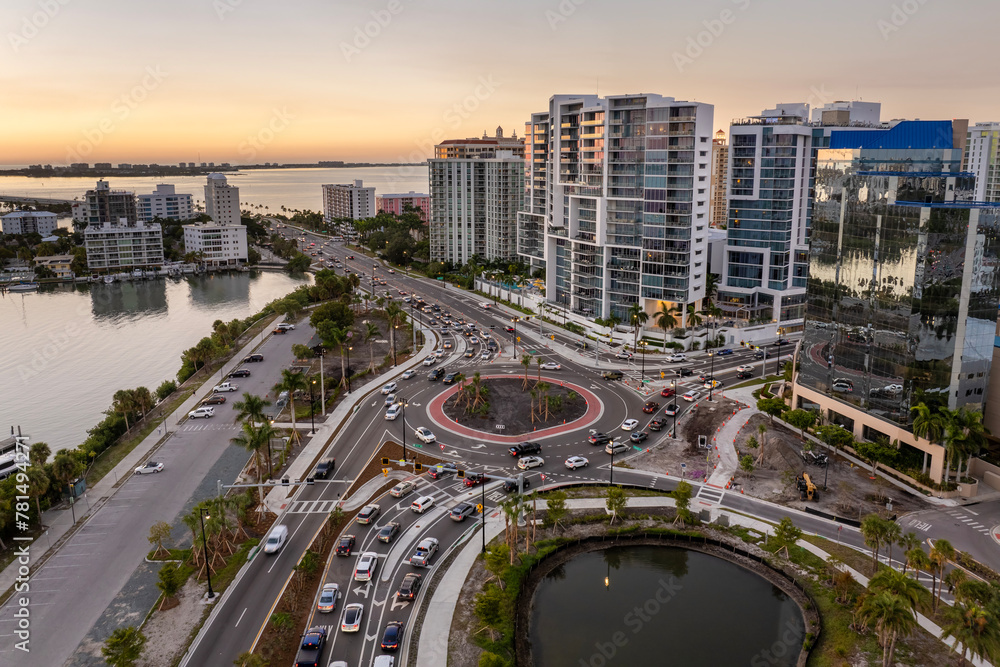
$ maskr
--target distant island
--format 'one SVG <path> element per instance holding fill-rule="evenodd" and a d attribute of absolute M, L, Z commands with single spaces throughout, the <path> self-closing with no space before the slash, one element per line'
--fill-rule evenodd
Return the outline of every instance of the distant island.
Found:
<path fill-rule="evenodd" d="M 0 176 L 23 176 L 43 178 L 52 177 L 164 176 L 198 176 L 212 173 L 262 169 L 291 169 L 314 168 L 318 169 L 339 168 L 425 166 L 427 162 L 415 163 L 382 163 L 327 161 L 321 161 L 317 163 L 269 163 L 249 165 L 232 165 L 228 163 L 181 163 L 177 165 L 143 164 L 122 163 L 115 165 L 108 163 L 75 163 L 67 166 L 46 164 L 30 165 L 25 168 L 0 170 Z"/>

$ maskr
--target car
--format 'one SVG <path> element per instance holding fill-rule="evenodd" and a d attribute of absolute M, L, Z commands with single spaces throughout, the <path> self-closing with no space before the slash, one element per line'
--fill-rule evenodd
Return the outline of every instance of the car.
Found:
<path fill-rule="evenodd" d="M 445 353 L 443 348 L 439 348 L 439 349 L 434 350 L 432 354 L 437 358 L 439 359 L 443 357 Z"/>
<path fill-rule="evenodd" d="M 660 393 L 661 397 L 669 398 L 675 395 L 675 389 L 671 387 L 664 387 Z"/>
<path fill-rule="evenodd" d="M 209 418 L 214 416 L 214 408 L 209 406 L 203 406 L 195 409 L 188 413 L 188 418 L 192 419 L 203 418 Z"/>
<path fill-rule="evenodd" d="M 461 503 L 453 508 L 449 514 L 449 516 L 452 520 L 460 522 L 465 520 L 466 517 L 471 516 L 475 513 L 475 508 L 472 504 L 466 503 Z"/>
<path fill-rule="evenodd" d="M 422 575 L 415 573 L 408 573 L 403 579 L 396 594 L 396 598 L 402 600 L 414 600 L 421 586 L 422 580 Z"/>
<path fill-rule="evenodd" d="M 487 361 L 490 359 L 491 355 L 489 351 L 484 350 L 480 355 L 480 359 L 483 361 Z"/>
<path fill-rule="evenodd" d="M 268 535 L 264 544 L 263 551 L 266 555 L 272 555 L 278 553 L 283 547 L 287 541 L 289 533 L 287 526 L 281 524 L 272 527 Z"/>
<path fill-rule="evenodd" d="M 755 360 L 764 360 L 766 355 L 764 351 L 758 350 L 753 353 L 752 358 Z"/>
<path fill-rule="evenodd" d="M 613 454 L 622 453 L 626 452 L 630 450 L 630 446 L 628 444 L 621 442 L 609 442 L 605 447 L 605 452 L 610 455 Z"/>
<path fill-rule="evenodd" d="M 835 382 L 832 386 L 832 390 L 836 392 L 847 393 L 853 393 L 853 386 L 845 383 L 841 383 Z"/>
<path fill-rule="evenodd" d="M 716 379 L 712 376 L 706 373 L 704 373 L 699 376 L 699 382 L 704 383 Z"/>
<path fill-rule="evenodd" d="M 380 393 L 383 395 L 387 395 L 395 393 L 398 389 L 398 384 L 395 382 L 390 382 L 382 386 Z"/>
<path fill-rule="evenodd" d="M 380 645 L 381 649 L 388 652 L 393 652 L 399 649 L 403 632 L 404 626 L 402 622 L 394 621 L 390 621 L 386 625 Z"/>
<path fill-rule="evenodd" d="M 661 417 L 657 417 L 652 420 L 649 424 L 649 429 L 652 431 L 659 431 L 663 429 L 667 424 L 667 420 Z"/>
<path fill-rule="evenodd" d="M 309 629 L 303 636 L 297 656 L 296 655 L 295 667 L 319 667 L 323 651 L 327 638 L 327 630 L 323 627 L 317 626 Z"/>
<path fill-rule="evenodd" d="M 589 465 L 589 461 L 587 458 L 580 456 L 573 456 L 566 459 L 565 463 L 565 467 L 570 470 L 574 470 L 581 467 L 585 467 Z"/>
<path fill-rule="evenodd" d="M 444 376 L 443 381 L 442 379 L 443 384 L 449 385 L 454 383 L 460 374 L 457 372 L 451 372 Z"/>
<path fill-rule="evenodd" d="M 331 458 L 320 461 L 317 465 L 314 471 L 313 478 L 327 479 L 331 473 L 335 470 L 335 458 Z"/>
<path fill-rule="evenodd" d="M 465 478 L 464 485 L 470 487 L 486 482 L 488 479 L 486 475 L 482 473 L 468 473 Z"/>
<path fill-rule="evenodd" d="M 233 378 L 238 378 L 249 377 L 252 373 L 247 369 L 243 368 L 239 368 L 229 373 L 228 377 Z"/>
<path fill-rule="evenodd" d="M 394 269 L 390 269 L 387 271 L 391 274 L 395 274 L 395 273 Z"/>
<path fill-rule="evenodd" d="M 399 533 L 401 527 L 399 522 L 389 522 L 380 529 L 376 539 L 384 543 L 390 543 L 395 536 Z"/>
<path fill-rule="evenodd" d="M 649 414 L 656 412 L 659 409 L 660 405 L 657 401 L 647 401 L 643 408 L 643 412 Z"/>
<path fill-rule="evenodd" d="M 632 358 L 634 354 L 624 351 L 620 351 L 615 354 L 615 358 L 622 360 L 628 360 Z"/>
<path fill-rule="evenodd" d="M 441 378 L 445 375 L 445 369 L 440 367 L 431 371 L 428 375 L 428 380 L 433 381 L 437 380 Z"/>
<path fill-rule="evenodd" d="M 701 396 L 700 392 L 691 390 L 682 396 L 685 401 L 692 402 L 697 401 Z"/>
<path fill-rule="evenodd" d="M 397 405 L 398 403 L 397 395 L 393 393 L 386 396 L 384 400 L 384 407 L 388 408 Z"/>
<path fill-rule="evenodd" d="M 536 442 L 527 441 L 525 442 L 519 443 L 508 448 L 508 451 L 511 456 L 517 457 L 532 454 L 538 454 L 541 450 L 541 444 Z"/>
<path fill-rule="evenodd" d="M 401 379 L 406 380 L 413 378 L 417 375 L 417 371 L 413 369 L 408 369 L 401 375 Z"/>
<path fill-rule="evenodd" d="M 335 552 L 337 556 L 349 556 L 352 554 L 356 539 L 355 535 L 351 534 L 346 534 L 341 536 L 336 547 Z"/>
<path fill-rule="evenodd" d="M 414 553 L 409 559 L 409 564 L 419 567 L 428 567 L 432 556 L 437 552 L 439 545 L 438 539 L 429 537 L 422 540 L 417 546 Z"/>
<path fill-rule="evenodd" d="M 686 361 L 687 359 L 686 355 L 682 353 L 673 353 L 675 354 L 670 354 L 666 356 L 666 361 L 670 363 L 681 362 Z"/>
<path fill-rule="evenodd" d="M 287 333 L 287 330 L 282 328 L 274 328 L 276 329 L 272 330 L 272 334 L 282 335 Z"/>
<path fill-rule="evenodd" d="M 365 506 L 361 509 L 356 517 L 356 521 L 358 524 L 365 525 L 371 524 L 379 514 L 381 509 L 378 504 L 370 504 Z"/>
<path fill-rule="evenodd" d="M 432 355 L 425 358 L 422 363 L 423 366 L 430 366 L 436 363 L 438 359 Z"/>
<path fill-rule="evenodd" d="M 607 381 L 610 380 L 622 380 L 624 376 L 623 371 L 616 371 L 604 371 L 602 374 L 602 378 Z"/>
<path fill-rule="evenodd" d="M 737 379 L 748 379 L 754 377 L 753 371 L 741 371 L 737 373 Z"/>
<path fill-rule="evenodd" d="M 512 493 L 518 491 L 518 485 L 517 481 L 513 480 L 508 480 L 503 482 L 502 487 L 503 491 L 507 493 Z M 523 484 L 523 489 L 528 489 L 530 486 L 530 480 L 527 478 L 522 478 Z"/>
<path fill-rule="evenodd" d="M 213 387 L 213 392 L 217 393 L 224 392 L 235 392 L 239 390 L 239 385 L 227 381 Z"/>
<path fill-rule="evenodd" d="M 791 344 L 789 340 L 784 338 L 780 338 L 771 345 L 776 346 L 788 345 Z"/>
<path fill-rule="evenodd" d="M 693 375 L 693 370 L 686 368 L 678 368 L 675 372 L 678 376 L 683 377 L 688 377 Z"/>
<path fill-rule="evenodd" d="M 463 356 L 466 358 L 473 358 L 476 354 L 475 350 L 470 349 L 468 350 L 467 350 Z"/>
<path fill-rule="evenodd" d="M 354 255 L 347 255 L 346 258 L 348 260 L 353 260 L 355 259 Z"/>
<path fill-rule="evenodd" d="M 471 336 L 469 339 L 469 343 L 474 345 L 479 344 L 479 338 L 475 336 Z"/>
<path fill-rule="evenodd" d="M 369 551 L 362 554 L 359 559 L 356 568 L 354 576 L 354 581 L 371 581 L 378 563 L 378 553 Z"/>
<path fill-rule="evenodd" d="M 543 370 L 561 370 L 561 364 L 553 361 L 548 361 L 541 364 L 540 368 Z"/>
<path fill-rule="evenodd" d="M 750 365 L 741 365 L 736 368 L 737 372 L 742 372 L 753 371 L 754 367 Z"/>
<path fill-rule="evenodd" d="M 630 434 L 630 441 L 636 443 L 640 443 L 644 441 L 648 438 L 649 433 L 642 431 L 636 431 Z"/>
<path fill-rule="evenodd" d="M 621 424 L 621 429 L 625 431 L 630 431 L 637 427 L 639 423 L 637 419 L 627 419 Z"/>
<path fill-rule="evenodd" d="M 719 349 L 709 353 L 710 355 L 719 356 L 727 356 L 733 354 L 733 350 L 728 348 L 722 348 L 724 349 Z"/>
<path fill-rule="evenodd" d="M 853 381 L 846 378 L 834 378 L 833 381 L 834 384 L 843 384 L 849 387 L 853 391 L 854 386 Z"/>
<path fill-rule="evenodd" d="M 364 613 L 364 605 L 357 603 L 353 603 L 347 605 L 344 609 L 341 626 L 341 632 L 358 632 L 360 628 L 360 624 Z"/>
<path fill-rule="evenodd" d="M 414 480 L 406 480 L 395 485 L 389 492 L 391 497 L 401 498 L 407 495 L 416 489 L 418 483 Z"/>
<path fill-rule="evenodd" d="M 294 330 L 295 329 L 295 325 L 291 323 L 279 323 L 277 326 L 278 329 L 290 330 Z"/>
<path fill-rule="evenodd" d="M 161 472 L 164 468 L 164 464 L 160 462 L 149 461 L 139 467 L 135 468 L 134 473 L 138 475 L 145 474 L 156 473 Z"/>
<path fill-rule="evenodd" d="M 439 464 L 429 467 L 428 474 L 432 479 L 439 479 L 449 475 L 454 475 L 457 471 L 457 467 L 451 463 L 442 463 L 444 464 Z"/>
<path fill-rule="evenodd" d="M 450 341 L 444 341 L 443 346 L 444 349 L 452 349 L 454 344 Z M 446 328 L 442 328 L 442 331 L 445 331 Z"/>
<path fill-rule="evenodd" d="M 415 434 L 418 439 L 425 444 L 432 443 L 436 441 L 436 437 L 432 431 L 426 427 L 420 427 L 415 430 Z"/>
<path fill-rule="evenodd" d="M 665 409 L 665 414 L 669 416 L 674 416 L 678 414 L 680 410 L 678 405 L 675 403 L 670 403 Z"/>
<path fill-rule="evenodd" d="M 407 303 L 412 303 L 413 301 L 413 299 L 411 297 L 407 296 L 403 298 L 403 301 Z"/>
<path fill-rule="evenodd" d="M 602 433 L 595 433 L 589 436 L 588 441 L 593 445 L 602 445 L 607 443 L 611 441 L 611 437 L 606 434 Z"/>
<path fill-rule="evenodd" d="M 520 458 L 517 465 L 518 469 L 525 470 L 544 465 L 544 459 L 539 456 L 526 456 Z"/>
<path fill-rule="evenodd" d="M 335 611 L 338 598 L 340 594 L 338 583 L 329 583 L 324 585 L 321 591 L 319 599 L 317 603 L 317 611 L 321 613 L 329 613 Z"/>
<path fill-rule="evenodd" d="M 703 384 L 703 388 L 708 389 L 713 389 L 718 388 L 724 386 L 724 383 L 721 381 L 712 379 L 714 380 L 708 381 Z"/>

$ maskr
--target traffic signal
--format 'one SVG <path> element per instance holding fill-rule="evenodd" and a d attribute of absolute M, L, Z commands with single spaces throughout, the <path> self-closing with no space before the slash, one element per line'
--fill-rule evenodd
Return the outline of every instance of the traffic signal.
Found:
<path fill-rule="evenodd" d="M 746 347 L 746 342 L 741 340 L 740 346 L 741 345 L 742 347 Z"/>
<path fill-rule="evenodd" d="M 456 471 L 456 477 L 460 479 L 465 478 L 465 471 L 460 469 Z"/>
<path fill-rule="evenodd" d="M 414 472 L 420 472 L 424 470 L 424 465 L 420 463 L 416 462 L 414 464 Z"/>
<path fill-rule="evenodd" d="M 382 457 L 381 460 L 381 466 L 385 466 L 389 465 L 389 458 L 387 457 Z"/>

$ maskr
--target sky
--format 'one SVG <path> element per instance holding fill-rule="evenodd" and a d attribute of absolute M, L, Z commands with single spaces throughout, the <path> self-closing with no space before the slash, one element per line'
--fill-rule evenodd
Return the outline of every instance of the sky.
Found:
<path fill-rule="evenodd" d="M 991 51 L 1000 5 L 992 0 L 837 0 L 717 0 L 680 2 L 667 0 L 308 0 L 4 0 L 0 5 L 0 164 L 95 162 L 312 162 L 323 160 L 390 162 L 424 160 L 441 139 L 477 136 L 501 126 L 520 135 L 531 113 L 546 110 L 550 95 L 652 93 L 715 105 L 715 127 L 725 129 L 733 118 L 756 114 L 781 102 L 823 103 L 849 99 L 882 102 L 882 118 L 1000 120 L 1000 94 Z"/>

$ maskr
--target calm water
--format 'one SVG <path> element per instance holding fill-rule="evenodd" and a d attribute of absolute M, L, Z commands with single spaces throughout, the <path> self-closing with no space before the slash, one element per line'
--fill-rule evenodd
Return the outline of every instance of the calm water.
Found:
<path fill-rule="evenodd" d="M 0 295 L 0 437 L 17 424 L 36 441 L 47 441 L 54 450 L 77 446 L 108 407 L 116 389 L 146 386 L 153 391 L 164 379 L 176 379 L 181 353 L 210 332 L 213 321 L 247 317 L 304 282 L 279 272 L 250 272 L 186 278 L 179 281 L 159 279 L 144 282 L 48 287 L 36 293 Z"/>
<path fill-rule="evenodd" d="M 280 212 L 282 206 L 292 209 L 322 211 L 321 185 L 333 183 L 352 183 L 357 179 L 362 179 L 365 186 L 375 186 L 377 194 L 402 193 L 411 191 L 428 193 L 428 172 L 425 166 L 327 169 L 284 169 L 225 172 L 228 182 L 239 187 L 241 203 L 268 206 L 271 213 Z M 87 189 L 92 189 L 97 181 L 97 177 L 69 177 L 35 178 L 16 176 L 0 176 L 0 195 L 64 199 L 83 198 Z M 133 190 L 137 193 L 153 192 L 157 183 L 175 184 L 177 193 L 192 194 L 195 200 L 204 201 L 205 176 L 191 176 L 179 177 L 168 176 L 164 177 L 108 177 L 109 185 L 115 189 Z"/>
<path fill-rule="evenodd" d="M 530 629 L 535 667 L 600 667 L 604 665 L 751 666 L 783 667 L 795 664 L 804 635 L 804 624 L 798 605 L 768 581 L 732 563 L 698 552 L 670 547 L 640 546 L 607 549 L 576 556 L 546 577 L 536 591 Z"/>

